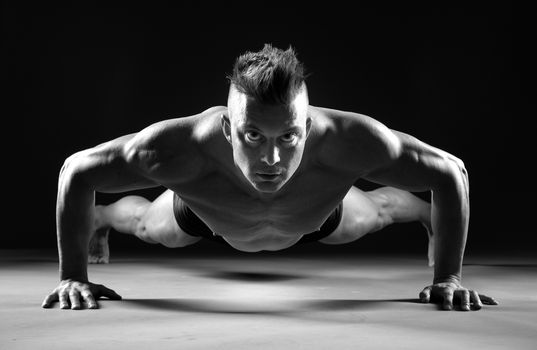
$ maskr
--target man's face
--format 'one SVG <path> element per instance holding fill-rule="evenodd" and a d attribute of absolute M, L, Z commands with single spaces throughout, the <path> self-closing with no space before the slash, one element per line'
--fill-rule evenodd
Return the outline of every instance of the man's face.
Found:
<path fill-rule="evenodd" d="M 296 171 L 301 161 L 305 144 L 311 125 L 311 120 L 307 115 L 308 103 L 307 92 L 305 87 L 289 105 L 268 105 L 260 103 L 238 91 L 232 87 L 228 101 L 229 120 L 225 115 L 222 120 L 224 134 L 232 146 L 235 165 L 240 169 L 248 181 L 260 192 L 271 193 L 278 191 L 290 178 Z"/>

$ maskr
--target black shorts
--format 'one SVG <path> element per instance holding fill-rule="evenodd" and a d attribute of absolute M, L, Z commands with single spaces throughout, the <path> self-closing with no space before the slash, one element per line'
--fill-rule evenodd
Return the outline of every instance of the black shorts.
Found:
<path fill-rule="evenodd" d="M 179 226 L 185 233 L 195 237 L 201 237 L 222 243 L 228 244 L 221 236 L 214 234 L 211 230 L 176 194 L 174 194 L 173 203 L 173 207 L 174 215 Z M 319 230 L 305 235 L 296 243 L 303 243 L 314 242 L 329 236 L 338 226 L 341 221 L 342 215 L 342 201 L 334 210 L 320 228 Z"/>

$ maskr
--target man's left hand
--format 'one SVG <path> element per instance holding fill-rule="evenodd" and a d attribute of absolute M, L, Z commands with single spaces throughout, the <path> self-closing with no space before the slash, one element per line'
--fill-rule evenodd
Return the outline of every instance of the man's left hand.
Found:
<path fill-rule="evenodd" d="M 464 287 L 460 283 L 452 282 L 441 282 L 425 287 L 419 296 L 421 303 L 427 303 L 431 302 L 441 304 L 443 310 L 452 310 L 455 302 L 456 304 L 460 304 L 460 311 L 480 310 L 484 304 L 489 305 L 498 305 L 497 301 L 490 297 L 485 295 L 479 294 L 474 290 L 470 290 Z"/>

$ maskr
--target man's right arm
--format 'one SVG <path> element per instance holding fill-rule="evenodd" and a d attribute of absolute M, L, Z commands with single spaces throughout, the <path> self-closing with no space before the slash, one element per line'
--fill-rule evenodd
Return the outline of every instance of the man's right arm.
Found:
<path fill-rule="evenodd" d="M 196 177 L 206 164 L 199 151 L 198 142 L 195 136 L 194 127 L 204 113 L 196 116 L 165 120 L 154 124 L 135 134 L 127 135 L 86 150 L 76 153 L 66 160 L 60 172 L 59 179 L 56 212 L 57 234 L 60 268 L 60 284 L 43 302 L 43 307 L 50 307 L 54 301 L 60 301 L 60 307 L 80 308 L 79 298 L 85 300 L 90 308 L 98 307 L 93 297 L 106 296 L 114 299 L 121 298 L 116 293 L 103 286 L 90 283 L 87 275 L 88 245 L 94 225 L 94 200 L 96 191 L 113 193 L 159 186 L 169 187 Z"/>
<path fill-rule="evenodd" d="M 132 154 L 131 143 L 136 134 L 130 134 L 74 154 L 66 159 L 60 172 L 58 186 L 56 213 L 57 234 L 60 270 L 60 285 L 43 301 L 43 307 L 50 307 L 54 301 L 59 301 L 62 308 L 80 309 L 80 298 L 86 301 L 89 308 L 97 308 L 95 297 L 104 296 L 115 299 L 121 298 L 116 293 L 103 286 L 90 283 L 87 275 L 88 246 L 94 224 L 94 205 L 95 191 L 106 192 L 118 192 L 143 188 L 153 187 L 158 185 L 135 167 L 128 159 L 128 155 Z"/>
<path fill-rule="evenodd" d="M 80 281 L 87 281 L 87 262 L 88 244 L 93 227 L 94 219 L 94 203 L 95 191 L 106 192 L 117 192 L 157 186 L 155 183 L 135 170 L 136 168 L 129 164 L 126 155 L 129 151 L 127 145 L 134 135 L 127 135 L 87 150 L 76 153 L 66 160 L 60 172 L 58 186 L 56 213 L 57 232 L 60 266 L 60 276 L 61 280 L 72 279 Z"/>

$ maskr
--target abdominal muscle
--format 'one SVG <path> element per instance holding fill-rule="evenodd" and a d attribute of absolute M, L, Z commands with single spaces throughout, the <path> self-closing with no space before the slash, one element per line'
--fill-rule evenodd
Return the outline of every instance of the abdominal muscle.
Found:
<path fill-rule="evenodd" d="M 258 222 L 254 225 L 249 227 L 245 227 L 239 231 L 235 230 L 228 233 L 224 232 L 217 232 L 225 241 L 234 248 L 246 252 L 256 252 L 264 250 L 275 251 L 285 249 L 291 247 L 301 239 L 303 235 L 315 230 L 315 229 L 305 232 L 301 231 L 305 229 L 302 227 L 300 231 L 289 227 L 285 229 L 274 222 L 264 220 Z"/>
<path fill-rule="evenodd" d="M 274 223 L 265 221 L 260 221 L 252 227 L 247 228 L 244 232 L 220 233 L 223 239 L 235 249 L 247 252 L 256 252 L 264 250 L 275 251 L 289 248 L 295 244 L 306 234 L 316 230 L 316 228 L 306 232 L 301 232 L 285 230 L 278 226 Z"/>
<path fill-rule="evenodd" d="M 218 194 L 209 201 L 200 201 L 200 196 L 196 197 L 181 198 L 209 228 L 215 234 L 222 237 L 229 245 L 238 250 L 246 252 L 256 252 L 264 250 L 275 251 L 288 248 L 295 244 L 306 234 L 314 232 L 320 228 L 333 209 L 331 203 L 323 200 L 320 207 L 312 205 L 313 201 L 294 196 L 300 202 L 290 203 L 289 198 L 282 198 L 277 203 L 261 204 L 248 198 L 241 198 L 231 201 L 238 193 L 228 194 Z M 309 208 L 306 203 L 310 204 Z"/>
<path fill-rule="evenodd" d="M 241 251 L 248 252 L 256 252 L 264 250 L 271 251 L 276 251 L 288 248 L 297 243 L 302 237 L 302 235 L 288 236 L 280 235 L 268 232 L 261 233 L 256 234 L 254 239 L 247 241 L 243 241 L 224 236 L 222 236 L 224 240 L 234 248 Z M 270 232 L 270 229 L 266 230 Z"/>

